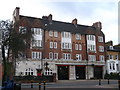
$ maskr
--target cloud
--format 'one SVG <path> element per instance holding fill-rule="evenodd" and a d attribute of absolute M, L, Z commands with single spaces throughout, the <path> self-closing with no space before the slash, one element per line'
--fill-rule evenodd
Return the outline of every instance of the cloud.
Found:
<path fill-rule="evenodd" d="M 49 15 L 50 13 L 53 15 L 53 19 L 56 20 L 66 22 L 70 22 L 75 18 L 79 19 L 78 20 L 78 23 L 84 25 L 91 25 L 95 22 L 97 21 L 101 21 L 102 23 L 103 29 L 101 30 L 105 33 L 106 37 L 106 41 L 113 40 L 116 44 L 117 42 L 116 40 L 118 39 L 117 35 L 118 31 L 118 23 L 117 25 L 118 19 L 118 0 L 103 0 L 105 1 L 97 0 L 61 0 L 51 0 L 53 1 L 47 0 L 2 0 L 1 2 L 0 9 L 1 13 L 0 15 L 0 19 L 7 19 L 12 18 L 12 13 L 16 6 L 19 6 L 20 8 L 20 14 L 28 16 L 31 16 L 40 18 L 44 15 Z M 112 35 L 112 37 L 109 36 Z"/>

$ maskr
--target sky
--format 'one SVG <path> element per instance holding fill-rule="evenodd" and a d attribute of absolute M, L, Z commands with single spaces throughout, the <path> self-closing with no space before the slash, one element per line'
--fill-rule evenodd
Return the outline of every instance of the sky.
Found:
<path fill-rule="evenodd" d="M 67 22 L 71 23 L 74 18 L 77 18 L 78 22 L 78 24 L 84 25 L 88 25 L 90 26 L 94 23 L 100 21 L 102 24 L 102 30 L 105 35 L 105 40 L 106 42 L 112 40 L 114 45 L 118 44 L 118 4 L 119 0 L 59 0 L 61 1 L 57 0 L 1 0 L 0 11 L 0 20 L 12 19 L 12 15 L 15 8 L 16 7 L 20 7 L 20 14 L 22 15 L 35 17 L 42 18 L 42 16 L 47 16 L 50 14 L 54 15 L 53 16 L 53 20 L 61 21 L 66 22 Z"/>

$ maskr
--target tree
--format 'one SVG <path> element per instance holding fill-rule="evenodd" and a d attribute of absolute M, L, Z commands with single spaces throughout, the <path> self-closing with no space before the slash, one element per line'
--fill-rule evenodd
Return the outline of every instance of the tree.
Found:
<path fill-rule="evenodd" d="M 13 23 L 8 20 L 4 21 L 0 21 L 0 30 L 2 33 L 2 54 L 4 70 L 2 83 L 7 80 L 7 76 L 9 76 L 7 72 L 8 68 L 7 70 L 7 62 L 8 64 L 10 60 L 9 56 L 10 57 L 11 54 L 12 56 L 12 62 L 13 66 L 12 67 L 15 75 L 16 62 L 16 60 L 19 56 L 22 57 L 23 57 L 23 53 L 24 54 L 26 53 L 26 49 L 29 48 L 30 48 L 31 39 L 32 37 L 32 33 L 29 26 L 27 27 L 26 28 L 26 32 L 24 33 L 18 31 L 18 27 L 19 27 L 17 24 L 17 23 L 13 25 Z M 5 53 L 7 50 L 7 54 Z M 21 30 L 24 29 L 23 27 Z M 13 74 L 12 76 L 14 76 Z M 21 54 L 22 53 L 22 56 Z"/>

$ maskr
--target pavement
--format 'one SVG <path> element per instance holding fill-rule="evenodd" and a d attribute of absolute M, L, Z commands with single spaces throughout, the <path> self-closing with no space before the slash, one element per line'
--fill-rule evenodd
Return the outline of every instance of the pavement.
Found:
<path fill-rule="evenodd" d="M 110 81 L 110 84 L 105 83 L 108 81 L 106 80 L 102 80 L 101 85 L 98 84 L 98 80 L 88 80 L 90 81 L 84 80 L 58 80 L 60 81 L 50 83 L 46 83 L 46 89 L 43 89 L 43 83 L 41 86 L 41 90 L 67 90 L 65 89 L 70 90 L 119 90 L 118 87 L 117 81 Z M 34 87 L 32 88 L 29 86 L 31 85 L 27 86 L 29 84 L 26 83 L 27 84 L 23 83 L 25 84 L 21 84 L 27 87 L 25 87 L 20 90 L 39 90 L 38 85 L 37 83 L 34 83 Z M 94 82 L 96 83 L 93 85 L 89 83 L 93 83 Z M 84 84 L 85 82 L 86 84 L 86 85 Z M 88 83 L 90 85 L 87 85 Z M 116 83 L 111 83 L 114 82 Z M 80 85 L 75 85 L 78 84 Z"/>

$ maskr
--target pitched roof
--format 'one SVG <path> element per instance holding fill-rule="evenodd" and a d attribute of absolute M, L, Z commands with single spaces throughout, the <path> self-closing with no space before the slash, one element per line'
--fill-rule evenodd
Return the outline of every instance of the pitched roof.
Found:
<path fill-rule="evenodd" d="M 39 19 L 42 23 L 44 27 L 42 28 L 48 30 L 59 31 L 60 32 L 65 31 L 73 33 L 88 34 L 86 33 L 92 31 L 93 35 L 94 34 L 97 32 L 98 32 L 102 35 L 104 35 L 102 31 L 96 29 L 95 27 L 91 26 L 76 24 L 77 25 L 70 23 L 58 21 L 53 20 L 50 22 L 47 17 L 41 18 L 43 19 L 34 17 L 24 16 L 20 15 L 20 19 L 24 17 L 28 18 L 29 21 L 32 22 L 35 20 L 33 19 Z"/>

